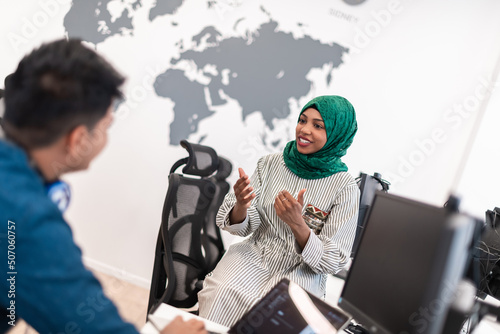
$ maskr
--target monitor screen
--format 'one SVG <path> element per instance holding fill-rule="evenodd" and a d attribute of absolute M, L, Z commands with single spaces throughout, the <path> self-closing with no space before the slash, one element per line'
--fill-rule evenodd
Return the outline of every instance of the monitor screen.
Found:
<path fill-rule="evenodd" d="M 447 210 L 382 192 L 377 192 L 368 215 L 357 253 L 348 274 L 338 305 L 347 312 L 371 333 L 438 333 L 444 320 L 456 286 L 463 274 L 471 240 L 473 227 L 472 220 L 464 216 L 450 213 Z"/>

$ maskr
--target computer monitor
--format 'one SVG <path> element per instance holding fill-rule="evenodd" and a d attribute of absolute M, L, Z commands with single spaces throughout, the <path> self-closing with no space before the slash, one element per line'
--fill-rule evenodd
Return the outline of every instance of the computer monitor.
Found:
<path fill-rule="evenodd" d="M 474 223 L 469 217 L 440 208 L 390 194 L 377 191 L 367 218 L 356 256 L 349 271 L 338 305 L 372 334 L 387 333 L 440 333 L 457 284 L 463 276 L 466 262 L 468 258 Z"/>

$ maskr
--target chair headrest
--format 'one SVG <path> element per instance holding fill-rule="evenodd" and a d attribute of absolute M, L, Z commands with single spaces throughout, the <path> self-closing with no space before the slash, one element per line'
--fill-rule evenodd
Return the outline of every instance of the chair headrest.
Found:
<path fill-rule="evenodd" d="M 217 172 L 214 176 L 215 179 L 219 181 L 225 180 L 231 173 L 232 171 L 232 166 L 231 162 L 225 159 L 226 158 L 219 157 L 219 165 L 217 171 Z"/>
<path fill-rule="evenodd" d="M 214 173 L 217 169 L 219 165 L 219 158 L 216 153 L 214 149 L 210 147 L 197 144 L 190 143 L 183 139 L 180 143 L 182 147 L 186 149 L 189 153 L 189 157 L 187 158 L 186 165 L 183 169 L 183 173 L 188 174 L 195 175 L 203 177 L 209 176 Z"/>
<path fill-rule="evenodd" d="M 381 187 L 383 189 L 379 189 L 385 192 L 387 192 L 388 191 L 390 186 L 390 182 L 384 179 L 382 179 L 382 177 L 380 173 L 376 172 L 371 176 L 365 173 L 360 172 L 359 176 L 356 180 L 358 184 L 358 186 L 361 186 L 360 182 L 362 182 L 363 177 L 368 177 L 366 178 L 376 180 Z"/>

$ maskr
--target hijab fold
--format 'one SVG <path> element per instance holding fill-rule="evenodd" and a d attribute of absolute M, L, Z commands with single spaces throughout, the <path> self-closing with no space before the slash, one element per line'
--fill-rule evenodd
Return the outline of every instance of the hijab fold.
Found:
<path fill-rule="evenodd" d="M 284 150 L 283 155 L 286 166 L 295 174 L 300 177 L 306 179 L 317 179 L 327 177 L 339 172 L 348 170 L 347 166 L 341 161 L 341 157 L 345 155 L 347 150 L 352 143 L 354 137 L 357 131 L 357 124 L 354 108 L 348 100 L 340 96 L 320 96 L 313 99 L 306 104 L 302 109 L 299 116 L 308 108 L 313 108 L 319 111 L 324 122 L 327 135 L 327 140 L 325 144 L 319 151 L 309 154 L 298 153 L 296 140 L 288 142 Z"/>

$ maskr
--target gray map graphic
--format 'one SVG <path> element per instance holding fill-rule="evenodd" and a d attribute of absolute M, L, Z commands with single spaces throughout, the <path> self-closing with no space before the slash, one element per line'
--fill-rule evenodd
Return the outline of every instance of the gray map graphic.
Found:
<path fill-rule="evenodd" d="M 221 90 L 228 96 L 238 101 L 242 109 L 243 121 L 250 113 L 261 112 L 268 128 L 273 129 L 273 120 L 285 118 L 290 115 L 289 99 L 305 96 L 310 90 L 313 83 L 305 78 L 308 72 L 313 68 L 319 68 L 326 64 L 331 64 L 333 69 L 342 64 L 342 55 L 349 50 L 337 44 L 324 44 L 307 36 L 297 39 L 292 34 L 278 31 L 276 22 L 271 21 L 262 25 L 251 37 L 251 43 L 245 38 L 227 38 L 217 42 L 221 35 L 214 27 L 206 27 L 203 32 L 192 38 L 196 46 L 205 37 L 207 43 L 214 42 L 216 44 L 201 51 L 188 50 L 181 53 L 179 58 L 171 61 L 174 67 L 179 61 L 186 60 L 194 62 L 198 69 L 202 69 L 207 65 L 215 65 L 218 75 L 204 72 L 211 80 L 207 86 L 213 107 L 227 102 L 218 94 Z M 160 96 L 167 97 L 174 101 L 174 118 L 170 128 L 170 141 L 174 145 L 197 131 L 198 122 L 213 113 L 205 101 L 204 85 L 198 82 L 189 80 L 181 70 L 169 69 L 157 77 L 154 85 L 156 93 Z M 229 83 L 224 86 L 222 74 L 223 70 L 228 70 Z M 332 80 L 330 74 L 327 80 Z"/>
<path fill-rule="evenodd" d="M 313 84 L 306 76 L 311 69 L 320 68 L 327 64 L 333 69 L 342 64 L 342 56 L 348 49 L 335 43 L 326 44 L 307 36 L 296 38 L 290 33 L 278 31 L 278 23 L 270 18 L 269 22 L 263 24 L 251 34 L 245 37 L 233 37 L 225 38 L 215 27 L 207 26 L 192 38 L 193 48 L 181 52 L 179 57 L 171 61 L 171 67 L 155 79 L 154 88 L 157 95 L 171 99 L 174 103 L 174 119 L 170 125 L 170 145 L 179 145 L 180 141 L 197 132 L 200 121 L 214 114 L 213 107 L 223 105 L 227 102 L 220 93 L 237 101 L 241 107 L 243 120 L 252 113 L 259 112 L 270 129 L 274 129 L 273 120 L 284 119 L 290 115 L 289 99 L 298 99 L 308 94 Z M 113 22 L 106 5 L 112 0 L 74 0 L 71 9 L 65 16 L 64 25 L 69 37 L 77 37 L 95 44 L 101 43 L 111 36 L 119 34 L 133 34 L 132 19 L 135 11 L 142 6 L 141 0 L 136 1 L 123 11 L 122 15 Z M 215 74 L 211 70 L 203 72 L 203 76 L 211 78 L 208 84 L 190 80 L 184 71 L 175 67 L 182 61 L 192 62 L 200 72 L 208 65 L 217 70 Z M 174 15 L 178 8 L 183 4 L 183 0 L 167 1 L 158 0 L 149 13 L 149 21 L 161 15 Z M 195 50 L 202 42 L 207 46 L 203 50 Z M 326 79 L 329 85 L 333 77 L 330 72 Z M 205 92 L 208 88 L 210 103 L 206 101 Z M 183 45 L 179 42 L 178 47 L 183 50 Z"/>

